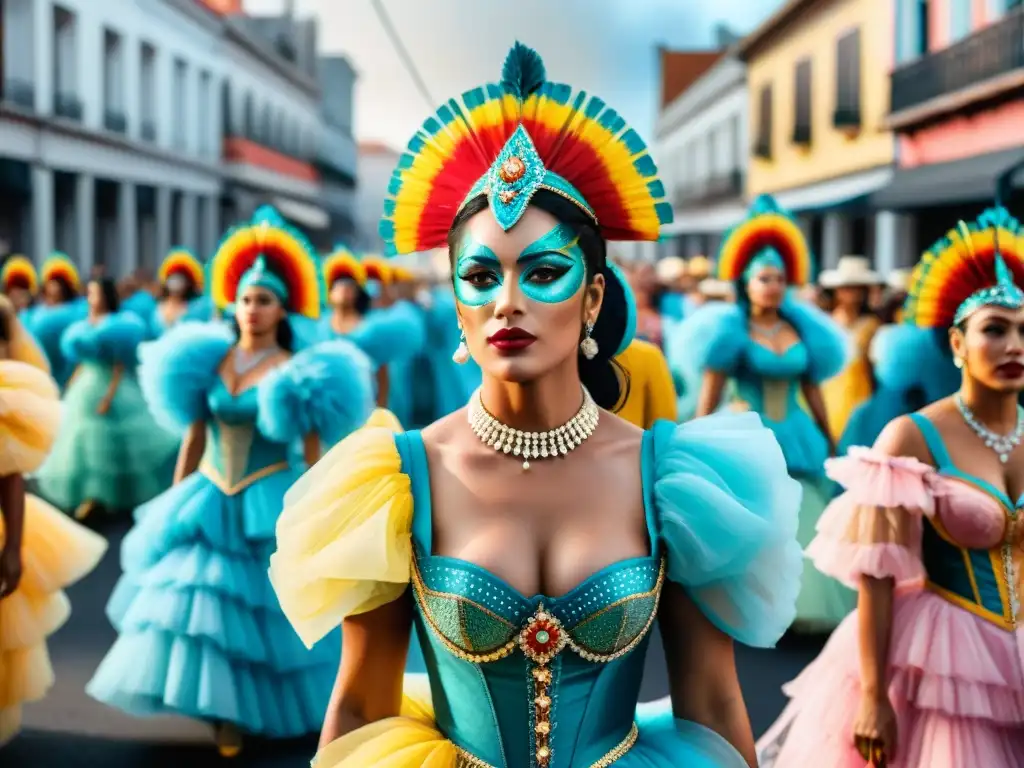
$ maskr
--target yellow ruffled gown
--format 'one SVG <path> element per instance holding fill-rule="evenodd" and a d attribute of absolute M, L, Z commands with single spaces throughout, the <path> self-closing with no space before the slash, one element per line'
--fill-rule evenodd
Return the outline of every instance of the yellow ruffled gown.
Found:
<path fill-rule="evenodd" d="M 822 386 L 822 394 L 828 418 L 830 432 L 834 441 L 839 441 L 854 410 L 873 394 L 874 386 L 872 367 L 869 355 L 871 342 L 881 323 L 876 317 L 868 315 L 858 318 L 847 331 L 854 352 L 845 368 L 838 374 L 825 382 Z"/>
<path fill-rule="evenodd" d="M 616 412 L 618 416 L 646 430 L 660 419 L 666 419 L 673 422 L 677 422 L 677 395 L 671 372 L 665 357 L 661 350 L 655 345 L 640 339 L 634 339 L 616 359 L 629 375 L 628 394 L 624 403 Z"/>
<path fill-rule="evenodd" d="M 35 496 L 25 495 L 22 578 L 14 594 L 0 601 L 0 746 L 12 739 L 20 729 L 23 703 L 41 700 L 53 683 L 54 675 L 45 640 L 65 623 L 70 613 L 70 604 L 62 589 L 90 572 L 99 562 L 107 547 L 106 541 Z M 0 476 L 31 473 L 42 463 L 56 435 L 60 420 L 60 399 L 56 384 L 44 370 L 24 362 L 0 359 Z M 0 516 L 0 546 L 4 540 L 4 524 Z"/>

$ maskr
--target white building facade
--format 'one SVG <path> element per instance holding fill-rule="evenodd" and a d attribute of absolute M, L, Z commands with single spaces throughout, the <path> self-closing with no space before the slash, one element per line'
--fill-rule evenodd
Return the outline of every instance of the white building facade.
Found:
<path fill-rule="evenodd" d="M 714 259 L 723 233 L 742 219 L 746 210 L 743 194 L 748 157 L 748 100 L 745 65 L 726 53 L 689 87 L 663 108 L 657 119 L 654 152 L 665 187 L 673 206 L 674 222 L 663 229 L 663 237 L 657 248 L 658 256 L 673 255 L 688 257 L 700 254 Z"/>

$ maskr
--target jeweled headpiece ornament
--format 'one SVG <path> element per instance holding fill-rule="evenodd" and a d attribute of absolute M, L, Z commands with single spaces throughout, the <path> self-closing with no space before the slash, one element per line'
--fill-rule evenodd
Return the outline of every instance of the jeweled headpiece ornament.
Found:
<path fill-rule="evenodd" d="M 751 271 L 769 266 L 782 269 L 790 286 L 802 286 L 811 279 L 811 256 L 807 241 L 796 220 L 791 213 L 780 207 L 774 198 L 768 195 L 761 195 L 751 205 L 746 219 L 725 234 L 718 255 L 718 277 L 723 280 L 734 281 L 749 275 Z"/>
<path fill-rule="evenodd" d="M 61 252 L 54 252 L 43 262 L 40 272 L 41 283 L 45 284 L 51 280 L 56 280 L 65 284 L 72 293 L 77 294 L 81 292 L 81 280 L 78 269 L 72 260 L 65 254 Z"/>
<path fill-rule="evenodd" d="M 380 229 L 389 256 L 442 248 L 459 209 L 479 195 L 486 195 L 495 220 L 507 231 L 521 218 L 536 190 L 545 189 L 568 199 L 593 220 L 606 240 L 657 240 L 660 226 L 671 221 L 672 211 L 648 148 L 626 121 L 602 100 L 570 86 L 548 82 L 542 60 L 533 50 L 517 42 L 506 58 L 501 82 L 479 87 L 450 100 L 428 119 L 409 143 L 391 179 Z"/>
<path fill-rule="evenodd" d="M 913 272 L 904 309 L 904 321 L 923 327 L 947 328 L 960 323 L 983 306 L 997 306 L 1015 309 L 1024 307 L 1024 292 L 1018 286 L 1024 283 L 1024 234 L 1018 221 L 1003 207 L 996 206 L 985 211 L 972 223 L 961 222 L 927 251 Z"/>
<path fill-rule="evenodd" d="M 181 275 L 191 282 L 198 291 L 202 291 L 204 286 L 204 268 L 198 258 L 190 251 L 184 248 L 173 248 L 161 263 L 158 273 L 158 280 L 161 285 L 165 284 L 172 276 Z"/>
<path fill-rule="evenodd" d="M 22 289 L 27 291 L 33 296 L 38 292 L 39 278 L 34 265 L 31 260 L 22 255 L 12 255 L 6 259 L 0 272 L 0 291 L 6 294 L 15 289 Z"/>
<path fill-rule="evenodd" d="M 348 278 L 361 287 L 365 286 L 367 278 L 365 267 L 348 248 L 339 244 L 323 261 L 324 282 L 328 289 L 338 280 Z"/>
<path fill-rule="evenodd" d="M 313 319 L 319 317 L 324 290 L 317 252 L 302 233 L 287 224 L 274 208 L 265 205 L 256 211 L 251 222 L 231 228 L 207 265 L 207 293 L 219 311 L 232 310 L 237 297 L 247 286 L 258 285 L 274 292 L 289 312 Z"/>

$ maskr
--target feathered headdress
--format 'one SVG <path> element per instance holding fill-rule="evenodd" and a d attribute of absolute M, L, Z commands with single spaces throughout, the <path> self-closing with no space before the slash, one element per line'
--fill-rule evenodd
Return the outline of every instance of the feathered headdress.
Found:
<path fill-rule="evenodd" d="M 241 283 L 272 286 L 289 312 L 314 319 L 318 317 L 324 292 L 320 267 L 316 251 L 302 233 L 288 225 L 272 206 L 264 206 L 257 210 L 251 222 L 229 230 L 207 266 L 207 292 L 217 309 L 222 311 L 234 306 Z"/>
<path fill-rule="evenodd" d="M 1024 294 L 1018 286 L 1024 285 L 1024 234 L 1018 221 L 1003 207 L 997 206 L 984 211 L 973 223 L 959 222 L 957 227 L 927 250 L 913 272 L 904 309 L 903 321 L 923 327 L 948 328 L 961 322 L 982 306 L 1000 306 L 1015 309 L 1024 307 Z"/>
<path fill-rule="evenodd" d="M 37 294 L 39 286 L 39 278 L 34 265 L 28 258 L 22 255 L 12 255 L 6 259 L 0 272 L 0 291 L 7 293 L 14 289 L 19 289 L 27 290 L 33 296 Z"/>
<path fill-rule="evenodd" d="M 761 195 L 752 204 L 746 219 L 726 233 L 723 238 L 718 257 L 718 275 L 720 279 L 732 281 L 740 279 L 755 260 L 767 257 L 779 261 L 789 284 L 795 286 L 802 286 L 811 279 L 811 256 L 806 239 L 794 217 L 778 205 L 774 198 L 768 195 Z"/>
<path fill-rule="evenodd" d="M 204 286 L 204 268 L 198 258 L 190 251 L 184 248 L 173 248 L 162 262 L 158 272 L 158 280 L 161 285 L 165 284 L 172 275 L 181 275 L 187 278 L 198 291 L 202 291 Z"/>
<path fill-rule="evenodd" d="M 323 261 L 323 270 L 325 285 L 329 288 L 339 279 L 348 278 L 354 281 L 361 287 L 365 285 L 367 279 L 366 270 L 353 253 L 343 246 L 339 245 Z"/>
<path fill-rule="evenodd" d="M 533 50 L 517 42 L 506 58 L 501 82 L 476 88 L 448 101 L 422 125 L 401 157 L 389 185 L 380 231 L 388 256 L 442 248 L 458 211 L 473 198 L 486 194 L 495 219 L 506 231 L 519 220 L 537 189 L 546 189 L 575 203 L 596 224 L 605 240 L 657 240 L 661 224 L 671 222 L 672 211 L 646 145 L 625 120 L 602 100 L 570 86 L 548 82 L 542 60 Z"/>
<path fill-rule="evenodd" d="M 65 254 L 61 252 L 54 252 L 44 261 L 41 270 L 41 282 L 44 284 L 52 280 L 63 282 L 72 293 L 77 294 L 81 292 L 81 280 L 79 272 L 73 261 Z"/>
<path fill-rule="evenodd" d="M 361 260 L 368 281 L 377 281 L 384 285 L 390 285 L 393 281 L 394 277 L 392 265 L 385 260 L 379 257 L 371 255 L 364 255 Z"/>

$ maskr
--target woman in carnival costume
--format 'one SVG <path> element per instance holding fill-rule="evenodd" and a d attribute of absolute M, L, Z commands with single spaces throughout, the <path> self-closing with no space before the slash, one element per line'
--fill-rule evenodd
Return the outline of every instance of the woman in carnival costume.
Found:
<path fill-rule="evenodd" d="M 76 519 L 83 520 L 100 511 L 112 514 L 127 511 L 153 498 L 171 483 L 178 441 L 155 423 L 145 404 L 136 374 L 138 348 L 148 335 L 146 325 L 134 314 L 120 311 L 116 286 L 109 278 L 91 279 L 87 286 L 88 317 L 74 322 L 61 337 L 61 350 L 65 361 L 73 370 L 63 397 L 65 416 L 54 448 L 36 476 L 39 494 L 64 511 L 74 511 Z"/>
<path fill-rule="evenodd" d="M 1019 511 L 1024 503 L 1024 412 L 1017 403 L 1024 379 L 1024 230 L 1004 209 L 988 209 L 972 225 L 961 224 L 916 267 L 906 308 L 906 321 L 946 336 L 963 379 L 956 393 L 889 424 L 872 448 L 852 448 L 848 456 L 829 463 L 829 474 L 847 489 L 828 509 L 808 553 L 821 568 L 860 590 L 859 608 L 837 629 L 820 656 L 785 689 L 792 702 L 759 744 L 764 766 L 803 768 L 810 765 L 862 768 L 866 759 L 891 768 L 1016 768 L 1024 754 L 1024 667 L 1020 651 L 1021 566 L 1024 561 Z"/>
<path fill-rule="evenodd" d="M 869 309 L 869 291 L 884 284 L 881 276 L 871 268 L 870 261 L 863 256 L 842 256 L 835 269 L 823 271 L 819 278 L 820 286 L 831 294 L 833 306 L 831 316 L 846 332 L 850 340 L 852 356 L 840 373 L 822 384 L 822 393 L 829 421 L 830 433 L 834 441 L 839 441 L 854 409 L 871 396 L 874 388 L 874 377 L 869 353 L 871 342 L 881 324 L 879 318 Z"/>
<path fill-rule="evenodd" d="M 735 673 L 732 642 L 771 646 L 792 619 L 800 566 L 795 534 L 799 493 L 774 439 L 753 414 L 717 417 L 681 427 L 663 421 L 646 433 L 603 409 L 620 401 L 622 379 L 612 360 L 632 339 L 630 292 L 606 261 L 606 239 L 653 240 L 672 212 L 647 147 L 619 115 L 595 97 L 547 81 L 539 55 L 518 43 L 506 59 L 502 80 L 452 99 L 414 135 L 392 181 L 381 232 L 391 252 L 403 254 L 449 245 L 463 341 L 459 352 L 472 356 L 483 369 L 483 384 L 466 407 L 417 433 L 362 430 L 341 443 L 289 492 L 270 573 L 282 607 L 308 645 L 344 621 L 343 665 L 321 739 L 315 768 L 453 768 L 457 765 L 552 768 L 616 765 L 621 768 L 741 768 L 754 763 L 753 740 Z M 636 707 L 650 627 L 658 618 L 669 655 L 673 710 Z M 420 685 L 403 687 L 402 671 L 412 626 L 424 650 L 433 702 Z"/>
<path fill-rule="evenodd" d="M 155 339 L 182 320 L 209 320 L 209 316 L 204 310 L 205 303 L 197 301 L 203 293 L 204 283 L 204 268 L 196 256 L 186 249 L 178 248 L 171 251 L 163 261 L 158 271 L 158 281 L 161 287 L 161 296 L 150 318 L 150 336 Z"/>
<path fill-rule="evenodd" d="M 46 353 L 51 365 L 51 374 L 62 390 L 71 376 L 73 367 L 65 357 L 61 349 L 61 338 L 71 324 L 86 317 L 88 313 L 88 304 L 82 294 L 81 280 L 76 265 L 64 254 L 56 251 L 45 260 L 40 271 L 42 287 L 41 301 L 33 310 L 27 322 L 27 328 Z"/>
<path fill-rule="evenodd" d="M 8 298 L 23 320 L 27 319 L 33 309 L 39 289 L 39 279 L 37 271 L 31 260 L 21 255 L 12 255 L 3 261 L 3 265 L 0 269 L 0 292 Z"/>
<path fill-rule="evenodd" d="M 766 195 L 755 200 L 747 219 L 724 236 L 718 260 L 719 276 L 736 284 L 737 303 L 708 306 L 694 313 L 679 332 L 689 342 L 696 366 L 704 372 L 696 416 L 712 413 L 724 403 L 723 393 L 730 378 L 735 381 L 738 398 L 759 415 L 775 434 L 785 455 L 788 472 L 803 485 L 799 538 L 803 547 L 813 538 L 816 523 L 833 492 L 824 470 L 825 459 L 834 452 L 820 385 L 841 371 L 847 359 L 848 342 L 840 326 L 817 308 L 797 298 L 792 291 L 808 282 L 812 263 L 807 243 L 795 220 Z M 834 580 L 819 573 L 806 562 L 797 609 L 798 630 L 827 631 L 835 627 L 855 605 L 855 594 Z"/>
<path fill-rule="evenodd" d="M 53 441 L 61 419 L 59 391 L 49 375 L 46 358 L 20 324 L 10 301 L 0 296 L 0 504 L 0 747 L 12 739 L 20 728 L 22 705 L 42 698 L 53 684 L 54 676 L 45 640 L 66 622 L 71 608 L 63 589 L 96 567 L 106 548 L 106 541 L 39 499 L 25 492 L 25 477 L 41 463 Z"/>
<path fill-rule="evenodd" d="M 289 626 L 271 592 L 266 573 L 285 492 L 302 471 L 290 461 L 292 443 L 301 442 L 309 465 L 319 459 L 322 444 L 331 445 L 365 422 L 372 409 L 371 365 L 363 353 L 342 339 L 298 351 L 290 318 L 301 314 L 309 323 L 318 319 L 323 299 L 319 264 L 313 247 L 272 209 L 262 208 L 250 223 L 229 231 L 208 266 L 207 289 L 215 305 L 233 319 L 233 330 L 211 323 L 182 323 L 145 347 L 139 372 L 149 406 L 161 424 L 183 436 L 173 488 L 136 510 L 135 523 L 121 547 L 122 574 L 106 610 L 119 636 L 86 688 L 91 697 L 134 715 L 178 714 L 212 723 L 220 754 L 231 758 L 241 751 L 243 733 L 272 738 L 296 737 L 319 729 L 327 705 L 339 649 L 337 637 L 307 652 Z"/>
<path fill-rule="evenodd" d="M 424 426 L 432 421 L 432 414 L 436 400 L 432 377 L 428 375 L 430 363 L 426 348 L 428 325 L 428 309 L 419 303 L 417 294 L 419 282 L 416 274 L 405 266 L 395 265 L 392 269 L 392 280 L 390 293 L 391 303 L 384 311 L 390 324 L 397 329 L 402 328 L 403 349 L 395 357 L 389 368 L 390 384 L 388 406 L 399 422 L 408 427 Z"/>

